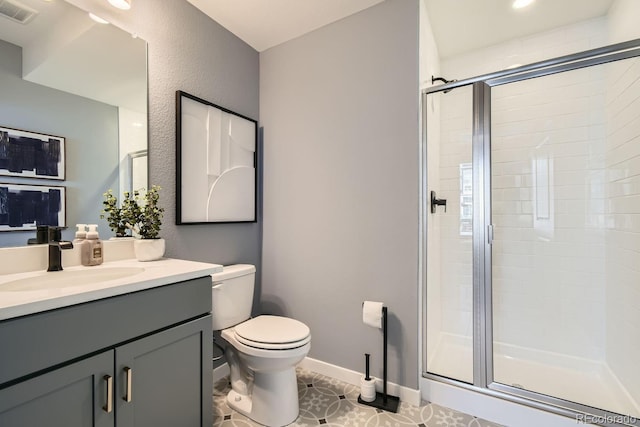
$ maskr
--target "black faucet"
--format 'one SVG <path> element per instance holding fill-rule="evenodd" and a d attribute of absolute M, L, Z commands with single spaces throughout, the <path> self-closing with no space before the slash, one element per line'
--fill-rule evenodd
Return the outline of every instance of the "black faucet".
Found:
<path fill-rule="evenodd" d="M 61 228 L 57 227 L 49 227 L 48 230 L 48 272 L 55 271 L 62 271 L 63 269 L 61 261 L 61 251 L 74 248 L 71 241 L 61 241 Z"/>
<path fill-rule="evenodd" d="M 49 226 L 43 225 L 38 225 L 37 227 L 36 238 L 29 238 L 27 242 L 28 245 L 39 244 L 44 244 L 48 243 L 48 236 Z"/>

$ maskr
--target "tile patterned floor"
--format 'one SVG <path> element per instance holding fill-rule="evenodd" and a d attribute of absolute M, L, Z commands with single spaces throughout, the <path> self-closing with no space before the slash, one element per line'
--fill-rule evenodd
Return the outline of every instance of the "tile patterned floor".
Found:
<path fill-rule="evenodd" d="M 323 427 L 395 427 L 409 426 L 422 427 L 500 427 L 499 425 L 437 405 L 425 402 L 419 407 L 402 402 L 396 415 L 357 403 L 360 388 L 332 378 L 298 368 L 297 373 L 300 404 L 300 416 L 291 426 L 299 426 L 303 427 L 323 425 Z M 213 407 L 214 411 L 214 427 L 256 427 L 258 424 L 230 409 L 226 403 L 226 396 L 230 388 L 227 376 L 214 385 Z"/>

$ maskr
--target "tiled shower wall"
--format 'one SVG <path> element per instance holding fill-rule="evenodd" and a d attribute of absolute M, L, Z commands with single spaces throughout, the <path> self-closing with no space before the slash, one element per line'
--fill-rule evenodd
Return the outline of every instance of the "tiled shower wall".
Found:
<path fill-rule="evenodd" d="M 495 87 L 492 92 L 492 218 L 495 229 L 495 239 L 493 247 L 493 309 L 494 337 L 496 341 L 534 349 L 603 361 L 605 352 L 605 250 L 604 209 L 605 205 L 604 92 L 603 69 L 595 67 Z"/>
<path fill-rule="evenodd" d="M 429 144 L 429 153 L 431 157 L 428 164 L 431 169 L 437 169 L 437 173 L 429 172 L 429 189 L 435 191 L 438 199 L 447 199 L 446 213 L 444 207 L 437 207 L 436 212 L 429 215 L 433 240 L 437 239 L 439 252 L 439 265 L 428 265 L 429 279 L 437 275 L 440 279 L 435 284 L 433 279 L 429 285 L 429 297 L 435 297 L 439 294 L 441 304 L 430 304 L 440 310 L 441 322 L 439 331 L 469 338 L 469 344 L 473 333 L 472 302 L 472 235 L 460 235 L 460 164 L 471 164 L 472 158 L 471 144 L 472 128 L 472 87 L 462 87 L 447 93 L 440 93 L 430 96 L 428 108 L 438 108 L 440 113 L 440 130 L 439 147 Z M 435 259 L 429 254 L 429 261 L 435 264 Z"/>
<path fill-rule="evenodd" d="M 640 336 L 637 332 L 640 322 L 640 131 L 640 68 L 639 59 L 611 64 L 608 68 L 607 79 L 607 115 L 609 126 L 607 130 L 607 149 L 606 162 L 611 171 L 608 177 L 607 234 L 607 272 L 609 279 L 607 298 L 606 360 L 609 367 L 636 401 L 636 405 L 640 404 L 640 371 L 637 367 L 637 356 L 640 352 Z M 617 0 L 609 12 L 608 32 L 611 43 L 640 38 L 640 28 L 637 24 L 637 18 L 640 14 L 640 2 L 633 0 Z"/>
<path fill-rule="evenodd" d="M 540 142 L 540 126 L 551 126 L 547 129 L 553 132 L 559 126 L 568 125 L 569 131 L 555 133 L 556 142 L 564 141 L 563 150 L 569 149 L 569 143 L 589 139 L 589 134 L 601 131 L 596 121 L 592 130 L 586 123 L 599 114 L 585 115 L 585 97 L 565 102 L 570 92 L 590 94 L 593 89 L 602 88 L 601 76 L 587 76 L 578 81 L 558 81 L 547 95 L 537 95 L 538 105 L 534 106 L 506 92 L 493 102 L 496 122 L 494 133 L 494 169 L 499 175 L 494 177 L 494 214 L 499 221 L 494 250 L 494 314 L 496 318 L 495 340 L 528 347 L 598 358 L 604 357 L 604 307 L 596 301 L 603 296 L 603 263 L 588 263 L 601 272 L 596 275 L 584 273 L 585 282 L 568 283 L 561 288 L 553 286 L 554 281 L 539 275 L 569 274 L 581 270 L 587 263 L 582 256 L 604 259 L 603 235 L 599 236 L 600 245 L 590 253 L 585 241 L 599 241 L 596 232 L 587 237 L 571 226 L 574 219 L 583 225 L 586 220 L 577 213 L 580 207 L 584 208 L 587 185 L 577 169 L 582 164 L 582 174 L 586 173 L 588 144 L 581 144 L 582 160 L 563 155 L 555 165 L 565 172 L 556 185 L 560 185 L 557 191 L 563 193 L 572 201 L 580 191 L 581 206 L 566 202 L 554 207 L 559 214 L 553 254 L 544 253 L 535 231 L 532 218 L 533 200 L 532 151 Z M 587 21 L 447 59 L 442 62 L 443 75 L 457 79 L 503 69 L 515 62 L 528 63 L 604 45 L 606 21 L 602 18 Z M 443 242 L 442 272 L 451 271 L 450 283 L 442 282 L 443 289 L 450 288 L 451 298 L 443 298 L 443 331 L 468 336 L 469 315 L 471 246 L 469 237 L 458 233 L 456 237 Z M 461 120 L 446 120 L 446 108 L 458 113 L 463 108 L 470 109 L 470 98 L 459 93 L 459 89 L 443 96 L 441 175 L 443 179 L 455 168 L 457 175 L 447 182 L 450 218 L 459 221 L 459 165 L 470 162 L 470 119 L 461 127 Z M 574 114 L 549 122 L 544 121 L 559 112 L 544 104 L 559 101 Z M 468 134 L 467 151 L 456 141 L 448 141 L 450 135 L 459 134 Z M 549 331 L 559 327 L 564 329 L 559 339 L 549 339 Z M 566 251 L 568 242 L 575 242 L 581 253 Z M 539 315 L 539 307 L 549 307 L 549 315 Z M 583 297 L 582 301 L 575 300 L 576 289 Z M 548 261 L 552 262 L 554 268 L 541 267 Z M 500 246 L 499 240 L 510 244 Z M 562 336 L 572 336 L 568 342 Z M 504 144 L 500 146 L 500 133 Z M 538 271 L 538 277 L 530 273 Z M 514 214 L 505 214 L 507 209 Z M 454 223 L 452 230 L 458 231 Z"/>
<path fill-rule="evenodd" d="M 606 145 L 607 184 L 608 201 L 606 208 L 607 230 L 606 240 L 607 290 L 606 359 L 608 365 L 632 396 L 640 396 L 640 371 L 637 367 L 637 356 L 640 352 L 640 336 L 637 332 L 640 321 L 640 234 L 640 58 L 608 64 L 607 69 L 607 119 L 608 123 Z"/>

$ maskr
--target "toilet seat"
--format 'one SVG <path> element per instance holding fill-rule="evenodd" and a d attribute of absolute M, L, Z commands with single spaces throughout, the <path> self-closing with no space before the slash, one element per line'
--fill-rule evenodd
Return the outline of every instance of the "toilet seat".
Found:
<path fill-rule="evenodd" d="M 248 320 L 234 327 L 234 334 L 236 339 L 241 343 L 248 346 L 260 349 L 275 350 L 286 350 L 300 347 L 306 344 L 310 341 L 310 331 L 307 325 L 294 319 L 280 316 L 263 315 Z"/>

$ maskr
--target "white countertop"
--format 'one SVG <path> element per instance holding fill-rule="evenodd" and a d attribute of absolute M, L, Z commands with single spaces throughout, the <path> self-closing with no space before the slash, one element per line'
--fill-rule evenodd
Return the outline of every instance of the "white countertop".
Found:
<path fill-rule="evenodd" d="M 19 291 L 15 290 L 6 291 L 0 290 L 0 321 L 39 312 L 124 294 L 205 276 L 222 271 L 221 265 L 165 258 L 157 261 L 147 262 L 140 262 L 134 259 L 130 259 L 103 263 L 102 265 L 90 267 L 80 266 L 64 268 L 67 272 L 86 270 L 96 271 L 102 269 L 125 268 L 135 269 L 140 268 L 144 270 L 131 276 L 67 287 L 52 287 L 45 289 Z M 39 271 L 35 272 L 0 275 L 0 288 L 9 282 L 42 276 L 59 274 L 59 272 L 48 272 Z"/>

